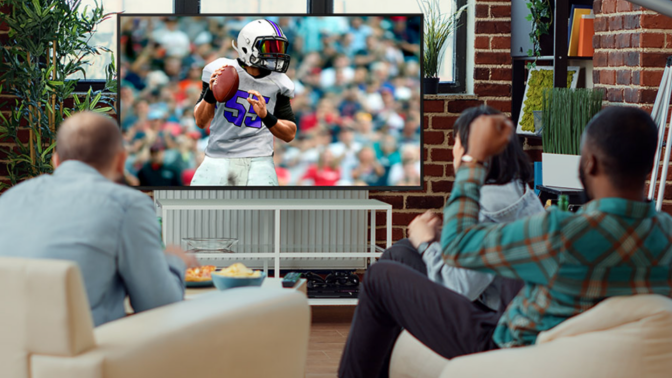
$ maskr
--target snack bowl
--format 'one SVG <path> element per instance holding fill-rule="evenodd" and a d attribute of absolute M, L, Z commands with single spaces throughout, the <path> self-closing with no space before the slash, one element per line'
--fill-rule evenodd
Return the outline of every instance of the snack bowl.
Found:
<path fill-rule="evenodd" d="M 261 286 L 266 276 L 265 276 L 264 272 L 260 272 L 260 277 L 241 277 L 225 276 L 217 272 L 213 272 L 211 276 L 215 287 L 219 290 L 225 290 L 238 287 Z"/>

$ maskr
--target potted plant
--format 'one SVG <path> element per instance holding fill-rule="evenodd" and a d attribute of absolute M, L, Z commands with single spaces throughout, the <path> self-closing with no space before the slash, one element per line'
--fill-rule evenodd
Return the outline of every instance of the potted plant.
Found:
<path fill-rule="evenodd" d="M 81 0 L 6 0 L 2 3 L 12 11 L 0 14 L 0 22 L 9 26 L 8 40 L 0 42 L 0 70 L 1 94 L 8 95 L 0 106 L 10 110 L 8 116 L 0 112 L 0 154 L 6 155 L 8 176 L 12 185 L 40 174 L 52 172 L 51 158 L 58 126 L 70 113 L 87 109 L 103 113 L 113 111 L 113 104 L 116 93 L 116 72 L 113 55 L 112 62 L 106 69 L 106 79 L 103 87 L 96 91 L 89 88 L 75 90 L 79 80 L 72 77 L 80 72 L 85 78 L 90 59 L 102 53 L 113 53 L 104 47 L 88 45 L 98 25 L 113 14 L 104 12 L 102 6 L 80 7 Z M 10 186 L 0 182 L 0 189 Z"/>
<path fill-rule="evenodd" d="M 439 65 L 443 58 L 445 51 L 445 44 L 450 36 L 454 33 L 459 19 L 463 11 L 466 9 L 467 5 L 463 6 L 459 10 L 452 14 L 442 14 L 440 8 L 438 0 L 416 0 L 425 17 L 424 24 L 424 42 L 423 71 L 424 77 L 423 81 L 425 94 L 437 94 L 440 79 L 438 78 Z"/>
<path fill-rule="evenodd" d="M 604 94 L 603 90 L 559 88 L 544 91 L 542 101 L 542 121 L 543 127 L 542 140 L 543 144 L 542 165 L 543 185 L 548 186 L 576 189 L 582 189 L 583 187 L 578 177 L 579 163 L 580 159 L 581 137 L 586 126 L 593 116 L 601 110 Z"/>

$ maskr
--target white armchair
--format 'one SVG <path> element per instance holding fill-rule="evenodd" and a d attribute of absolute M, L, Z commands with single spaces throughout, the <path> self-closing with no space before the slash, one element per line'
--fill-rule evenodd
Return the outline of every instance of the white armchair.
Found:
<path fill-rule="evenodd" d="M 7 378 L 160 378 L 209 377 L 303 377 L 306 360 L 310 323 L 310 310 L 305 296 L 295 291 L 276 289 L 244 288 L 210 294 L 196 299 L 163 307 L 111 322 L 94 329 L 87 300 L 78 267 L 74 263 L 62 261 L 0 258 L 0 377 Z"/>
<path fill-rule="evenodd" d="M 556 378 L 630 378 L 634 377 L 649 378 L 669 378 L 672 371 L 672 299 L 657 295 L 637 295 L 628 297 L 616 297 L 608 299 L 591 309 L 564 322 L 558 326 L 539 335 L 536 345 L 528 347 L 505 349 L 459 357 L 449 361 L 436 354 L 406 332 L 401 335 L 395 346 L 390 369 L 392 378 L 475 378 L 479 377 Z"/>

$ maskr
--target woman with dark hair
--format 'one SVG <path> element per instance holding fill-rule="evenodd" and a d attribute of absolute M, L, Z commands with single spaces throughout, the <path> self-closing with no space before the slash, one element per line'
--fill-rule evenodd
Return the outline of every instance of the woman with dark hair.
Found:
<path fill-rule="evenodd" d="M 378 278 L 371 278 L 372 271 L 367 272 L 369 285 L 367 289 L 384 292 L 390 286 L 385 283 L 387 279 L 405 280 L 410 287 L 423 287 L 427 295 L 416 303 L 417 309 L 395 308 L 385 308 L 388 313 L 404 317 L 404 322 L 443 321 L 449 322 L 455 319 L 482 319 L 484 326 L 495 314 L 500 315 L 524 285 L 524 282 L 446 265 L 441 258 L 442 250 L 439 240 L 442 226 L 439 222 L 427 224 L 437 229 L 435 240 L 421 243 L 414 239 L 414 220 L 408 227 L 409 239 L 400 240 L 382 254 L 381 260 L 391 260 L 399 264 L 385 264 L 385 269 L 377 269 Z M 526 183 L 531 178 L 530 163 L 517 140 L 512 140 L 505 151 L 491 159 L 485 185 L 481 188 L 479 222 L 507 222 L 544 211 L 543 205 Z M 357 328 L 370 329 L 378 324 L 397 324 L 395 330 L 400 333 L 399 319 L 390 316 L 382 319 L 372 313 L 371 307 L 381 305 L 367 298 L 360 299 L 339 369 L 339 377 L 362 376 L 361 372 L 366 371 L 368 376 L 387 376 L 393 345 L 374 343 L 361 334 Z M 453 149 L 453 164 L 456 172 L 467 152 L 470 124 L 480 116 L 502 114 L 486 105 L 465 110 L 456 121 L 454 127 L 455 143 Z M 455 333 L 452 340 L 439 340 L 431 335 L 423 335 L 424 339 L 442 343 L 471 344 Z M 410 291 L 399 290 L 392 293 L 395 297 L 410 295 Z M 363 350 L 370 352 L 365 358 L 361 356 Z M 478 330 L 463 329 L 468 333 Z M 436 351 L 436 345 L 427 345 Z"/>
<path fill-rule="evenodd" d="M 522 283 L 493 275 L 444 265 L 439 241 L 414 245 L 411 238 L 401 240 L 383 253 L 381 259 L 392 260 L 403 263 L 426 275 L 432 280 L 466 297 L 472 301 L 477 301 L 494 311 L 506 306 L 522 287 Z M 511 141 L 505 151 L 493 158 L 489 163 L 489 168 L 485 186 L 481 188 L 479 221 L 499 223 L 508 222 L 543 211 L 542 203 L 526 183 L 531 179 L 531 165 L 519 142 L 515 139 Z M 468 144 L 470 124 L 479 116 L 501 114 L 498 110 L 485 106 L 480 106 L 466 109 L 455 122 L 454 127 L 453 165 L 456 172 L 459 167 L 462 157 L 468 153 L 465 148 Z"/>

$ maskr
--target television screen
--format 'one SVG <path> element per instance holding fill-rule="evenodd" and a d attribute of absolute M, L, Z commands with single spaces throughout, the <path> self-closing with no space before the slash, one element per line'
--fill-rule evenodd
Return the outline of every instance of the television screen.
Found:
<path fill-rule="evenodd" d="M 126 166 L 126 183 L 145 189 L 212 188 L 334 188 L 419 189 L 422 182 L 421 148 L 422 144 L 421 77 L 422 15 L 292 16 L 253 15 L 241 16 L 158 16 L 122 14 L 119 18 L 119 119 L 128 155 Z"/>

